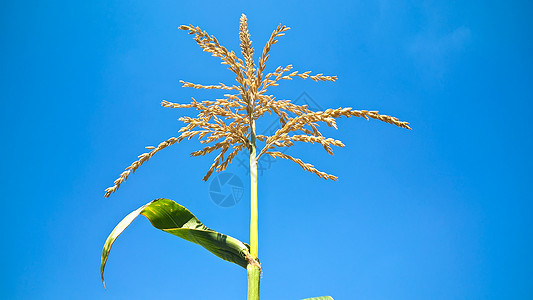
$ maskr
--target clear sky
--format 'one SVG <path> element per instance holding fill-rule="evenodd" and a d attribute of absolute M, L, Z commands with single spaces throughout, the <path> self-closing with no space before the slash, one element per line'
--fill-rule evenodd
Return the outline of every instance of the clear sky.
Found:
<path fill-rule="evenodd" d="M 202 248 L 151 227 L 146 218 L 140 218 L 115 242 L 106 271 L 107 292 L 99 282 L 100 251 L 108 234 L 127 213 L 156 198 L 167 197 L 189 208 L 207 226 L 247 242 L 249 213 L 247 169 L 236 164 L 227 169 L 244 181 L 244 198 L 232 207 L 220 207 L 210 199 L 209 184 L 201 180 L 214 157 L 190 158 L 189 153 L 199 148 L 198 142 L 181 143 L 159 153 L 137 171 L 111 198 L 103 199 L 104 190 L 147 147 L 177 134 L 183 112 L 160 107 L 159 101 L 188 102 L 190 98 L 211 99 L 220 94 L 179 87 L 179 79 L 208 84 L 233 81 L 231 73 L 217 59 L 201 51 L 189 35 L 177 29 L 180 24 L 197 24 L 237 52 L 239 14 L 246 13 L 257 53 L 279 22 L 293 28 L 273 48 L 267 70 L 292 63 L 297 70 L 339 75 L 336 84 L 292 80 L 270 91 L 280 99 L 296 99 L 304 92 L 322 108 L 350 107 L 381 111 L 412 123 L 412 132 L 376 121 L 352 118 L 339 120 L 339 130 L 324 130 L 347 145 L 330 156 L 318 145 L 300 145 L 287 151 L 340 178 L 337 182 L 325 181 L 285 160 L 269 164 L 259 179 L 260 238 L 259 253 L 264 270 L 261 288 L 263 299 L 298 299 L 326 294 L 339 299 L 533 299 L 532 108 L 533 29 L 531 1 L 325 1 L 321 2 L 257 1 L 94 1 L 3 1 L 0 5 L 1 147 L 2 233 L 0 290 L 3 299 L 245 299 L 247 273 L 239 266 L 220 260 Z"/>

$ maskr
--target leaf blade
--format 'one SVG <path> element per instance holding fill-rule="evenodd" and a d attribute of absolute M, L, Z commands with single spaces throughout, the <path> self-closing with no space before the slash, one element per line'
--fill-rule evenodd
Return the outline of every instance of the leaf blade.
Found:
<path fill-rule="evenodd" d="M 106 240 L 102 253 L 101 268 L 101 273 L 102 281 L 105 288 L 105 284 L 103 275 L 105 267 L 112 245 L 121 233 L 140 215 L 145 216 L 155 228 L 159 229 L 201 246 L 220 258 L 229 261 L 246 268 L 248 262 L 247 257 L 249 257 L 249 246 L 230 236 L 214 231 L 207 227 L 201 222 L 188 210 L 184 207 L 173 201 L 168 199 L 161 198 L 150 202 L 127 215 L 113 230 Z"/>
<path fill-rule="evenodd" d="M 105 283 L 103 275 L 106 263 L 112 246 L 114 242 L 118 237 L 133 221 L 141 212 L 145 207 L 153 202 L 150 202 L 127 215 L 127 216 L 120 221 L 110 234 L 106 240 L 102 251 L 101 264 L 101 269 L 100 267 L 102 282 L 105 289 Z"/>

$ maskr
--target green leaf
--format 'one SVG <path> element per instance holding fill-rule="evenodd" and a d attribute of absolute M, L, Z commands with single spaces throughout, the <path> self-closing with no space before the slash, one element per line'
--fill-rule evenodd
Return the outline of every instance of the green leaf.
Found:
<path fill-rule="evenodd" d="M 335 300 L 330 296 L 321 296 L 321 297 L 307 298 L 302 300 Z"/>
<path fill-rule="evenodd" d="M 235 263 L 246 269 L 248 262 L 246 258 L 249 254 L 249 246 L 234 238 L 217 232 L 210 229 L 203 224 L 188 210 L 184 207 L 171 200 L 161 198 L 153 201 L 141 207 L 127 215 L 113 230 L 105 242 L 102 254 L 101 263 L 101 273 L 102 281 L 105 288 L 103 273 L 109 253 L 113 244 L 118 237 L 132 222 L 137 216 L 142 215 L 146 217 L 154 227 L 194 243 L 198 244 L 217 256 L 223 259 Z"/>

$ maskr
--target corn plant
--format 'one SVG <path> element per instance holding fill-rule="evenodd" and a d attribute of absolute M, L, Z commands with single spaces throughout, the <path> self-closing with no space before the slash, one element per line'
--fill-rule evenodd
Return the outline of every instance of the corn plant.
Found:
<path fill-rule="evenodd" d="M 240 17 L 240 45 L 242 58 L 222 46 L 215 37 L 202 30 L 197 26 L 183 25 L 178 28 L 188 32 L 202 49 L 221 60 L 235 76 L 236 83 L 232 86 L 221 83 L 214 85 L 205 85 L 181 81 L 182 86 L 198 89 L 216 89 L 228 92 L 221 99 L 197 101 L 193 98 L 189 104 L 182 104 L 162 101 L 161 106 L 168 108 L 192 108 L 199 112 L 195 117 L 184 116 L 178 119 L 186 125 L 179 129 L 179 135 L 162 142 L 156 147 L 145 147 L 151 151 L 140 155 L 138 160 L 132 163 L 105 192 L 105 198 L 117 191 L 121 184 L 144 163 L 161 150 L 186 139 L 197 138 L 205 147 L 190 154 L 196 157 L 210 154 L 214 152 L 218 153 L 203 179 L 207 181 L 213 172 L 224 171 L 240 151 L 249 150 L 251 199 L 250 224 L 250 240 L 247 244 L 232 237 L 218 232 L 207 227 L 186 208 L 169 199 L 156 199 L 142 206 L 125 217 L 113 230 L 105 242 L 101 262 L 101 274 L 104 285 L 103 273 L 111 247 L 117 238 L 139 214 L 145 216 L 154 227 L 201 246 L 220 258 L 246 268 L 248 276 L 248 300 L 259 300 L 259 286 L 262 269 L 258 253 L 257 164 L 259 159 L 265 155 L 292 161 L 305 170 L 327 180 L 337 180 L 336 176 L 318 170 L 313 165 L 279 151 L 281 148 L 294 146 L 296 142 L 316 143 L 321 145 L 327 153 L 332 154 L 332 146 L 345 147 L 341 141 L 323 136 L 319 129 L 319 123 L 336 128 L 336 118 L 353 116 L 367 119 L 375 119 L 410 130 L 408 123 L 400 121 L 394 117 L 380 114 L 376 111 L 358 110 L 347 108 L 328 109 L 324 111 L 313 111 L 306 105 L 298 105 L 288 100 L 279 100 L 266 92 L 269 87 L 277 86 L 282 80 L 291 80 L 295 78 L 308 79 L 316 81 L 333 82 L 338 77 L 294 71 L 292 65 L 278 67 L 272 72 L 264 74 L 272 46 L 291 28 L 280 25 L 272 32 L 256 64 L 245 14 Z M 271 135 L 261 135 L 256 133 L 256 121 L 267 113 L 279 119 L 280 128 Z M 333 299 L 328 296 L 311 299 Z"/>

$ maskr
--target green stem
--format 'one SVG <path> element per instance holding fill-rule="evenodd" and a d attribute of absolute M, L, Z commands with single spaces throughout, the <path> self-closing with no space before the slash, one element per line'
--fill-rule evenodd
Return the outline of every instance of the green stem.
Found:
<path fill-rule="evenodd" d="M 250 254 L 255 261 L 258 257 L 258 218 L 257 195 L 257 171 L 256 148 L 255 125 L 252 120 L 251 133 L 250 165 L 251 191 L 251 204 L 250 227 Z M 258 264 L 249 264 L 247 268 L 248 276 L 248 300 L 259 300 L 259 287 L 261 270 Z"/>
<path fill-rule="evenodd" d="M 259 292 L 260 274 L 261 272 L 259 267 L 255 265 L 250 264 L 247 266 L 248 280 L 248 300 L 259 300 Z"/>

